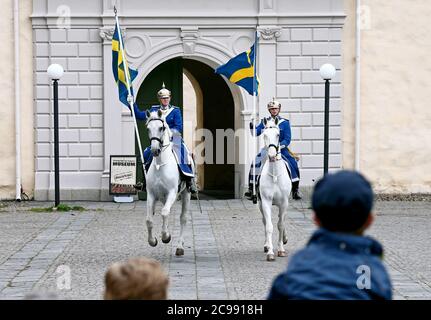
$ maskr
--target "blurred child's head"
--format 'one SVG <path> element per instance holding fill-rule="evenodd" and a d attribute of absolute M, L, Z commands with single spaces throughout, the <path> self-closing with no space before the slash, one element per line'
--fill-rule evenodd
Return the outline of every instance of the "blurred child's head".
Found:
<path fill-rule="evenodd" d="M 135 258 L 123 263 L 118 262 L 111 265 L 105 275 L 105 293 L 104 298 L 107 300 L 125 300 L 132 299 L 155 300 L 160 300 L 167 299 L 167 289 L 169 281 L 159 262 L 153 259 L 141 258 Z"/>
<path fill-rule="evenodd" d="M 361 233 L 371 224 L 372 220 L 371 212 L 373 204 L 373 192 L 370 184 L 360 173 L 353 171 L 343 170 L 333 174 L 328 174 L 318 181 L 315 186 L 312 197 L 312 207 L 315 213 L 316 223 L 320 226 L 326 229 L 334 232 Z"/>

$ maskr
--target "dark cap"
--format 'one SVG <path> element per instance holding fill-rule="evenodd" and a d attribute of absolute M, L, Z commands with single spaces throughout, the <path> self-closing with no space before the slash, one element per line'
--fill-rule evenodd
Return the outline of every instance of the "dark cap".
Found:
<path fill-rule="evenodd" d="M 328 174 L 318 181 L 315 186 L 312 197 L 312 206 L 323 227 L 331 231 L 348 232 L 352 232 L 361 228 L 366 221 L 371 211 L 373 204 L 373 193 L 371 185 L 360 173 L 353 171 L 343 170 L 333 174 Z"/>

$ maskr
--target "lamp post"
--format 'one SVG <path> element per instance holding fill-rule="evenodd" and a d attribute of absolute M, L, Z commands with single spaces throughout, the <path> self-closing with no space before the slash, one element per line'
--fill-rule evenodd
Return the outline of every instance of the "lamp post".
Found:
<path fill-rule="evenodd" d="M 59 167 L 59 149 L 58 126 L 58 81 L 62 76 L 64 71 L 62 66 L 58 64 L 52 64 L 48 67 L 47 72 L 49 77 L 53 82 L 53 87 L 54 109 L 54 154 L 55 176 L 55 208 L 60 204 Z"/>
<path fill-rule="evenodd" d="M 330 88 L 330 81 L 335 75 L 336 71 L 334 66 L 330 64 L 323 64 L 320 69 L 320 74 L 323 80 L 325 80 L 325 99 L 324 122 L 324 175 L 328 174 L 328 169 L 329 147 L 329 110 Z"/>

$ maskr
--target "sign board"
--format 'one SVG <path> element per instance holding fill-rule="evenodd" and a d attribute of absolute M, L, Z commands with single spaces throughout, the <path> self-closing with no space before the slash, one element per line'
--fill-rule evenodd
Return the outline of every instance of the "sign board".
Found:
<path fill-rule="evenodd" d="M 137 159 L 135 155 L 110 155 L 110 180 L 109 193 L 112 195 L 133 195 L 137 193 L 134 187 L 136 184 L 136 177 Z"/>

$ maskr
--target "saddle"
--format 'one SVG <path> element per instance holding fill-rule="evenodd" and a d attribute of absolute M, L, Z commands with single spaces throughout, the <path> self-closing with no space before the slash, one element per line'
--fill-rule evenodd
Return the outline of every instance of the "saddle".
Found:
<path fill-rule="evenodd" d="M 181 187 L 183 183 L 188 183 L 190 177 L 188 177 L 183 174 L 179 164 L 177 164 L 178 169 L 180 178 L 178 185 L 178 193 L 181 189 Z M 145 173 L 143 176 L 144 178 L 142 182 L 138 182 L 134 187 L 136 190 L 141 191 L 145 190 L 146 186 Z M 144 164 L 145 170 L 146 174 L 147 173 L 150 167 L 152 161 L 149 161 Z M 196 167 L 195 163 L 194 154 L 190 152 L 191 159 L 193 162 L 193 166 Z M 176 154 L 173 151 L 174 155 Z M 195 174 L 196 176 L 196 171 Z"/>

